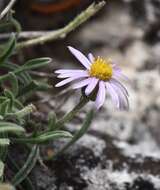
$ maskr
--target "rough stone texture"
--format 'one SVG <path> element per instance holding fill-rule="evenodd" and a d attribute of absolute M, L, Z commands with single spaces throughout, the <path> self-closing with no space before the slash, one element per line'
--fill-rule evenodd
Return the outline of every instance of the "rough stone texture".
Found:
<path fill-rule="evenodd" d="M 112 58 L 120 64 L 130 79 L 126 84 L 130 94 L 130 108 L 129 112 L 122 112 L 116 111 L 108 98 L 103 108 L 96 116 L 89 132 L 78 142 L 54 161 L 44 161 L 48 169 L 37 166 L 33 172 L 34 176 L 34 180 L 37 184 L 37 190 L 44 190 L 116 190 L 160 190 L 160 130 L 159 126 L 160 122 L 160 63 L 160 44 L 159 40 L 160 36 L 160 0 L 116 0 L 114 1 L 108 1 L 107 5 L 100 16 L 94 19 L 72 35 L 63 42 L 59 42 L 48 49 L 49 53 L 53 52 L 54 66 L 59 67 L 71 67 L 69 52 L 66 56 L 64 45 L 69 44 L 74 46 L 87 52 L 92 51 L 95 55 L 99 55 Z M 72 108 L 78 100 L 79 95 L 77 91 L 72 97 L 70 97 L 71 90 L 68 95 L 70 98 L 64 106 L 61 107 L 67 99 L 60 95 L 55 103 L 52 95 L 45 96 L 44 102 L 41 106 L 44 110 L 49 105 L 51 109 L 57 110 L 57 114 L 61 115 Z M 91 102 L 72 123 L 67 125 L 71 131 L 78 129 L 87 111 L 92 106 Z M 65 141 L 50 144 L 49 148 L 56 152 L 65 144 Z M 76 61 L 73 67 L 79 67 Z M 43 147 L 43 154 L 48 147 Z M 48 50 L 40 50 L 44 53 Z"/>

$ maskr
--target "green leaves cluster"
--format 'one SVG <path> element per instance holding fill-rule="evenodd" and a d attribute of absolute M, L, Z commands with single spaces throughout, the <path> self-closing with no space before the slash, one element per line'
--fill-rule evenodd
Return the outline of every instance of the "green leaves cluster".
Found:
<path fill-rule="evenodd" d="M 27 124 L 27 118 L 32 112 L 36 110 L 35 106 L 31 104 L 27 105 L 26 104 L 27 99 L 38 89 L 39 89 L 40 83 L 39 81 L 35 81 L 29 73 L 29 71 L 37 69 L 46 66 L 50 63 L 51 59 L 49 58 L 39 58 L 33 59 L 28 61 L 23 64 L 16 64 L 11 61 L 11 57 L 15 52 L 16 38 L 13 34 L 7 43 L 3 44 L 3 48 L 0 53 L 0 182 L 3 182 L 3 178 L 6 160 L 9 158 L 9 145 L 14 143 L 18 144 L 22 144 L 31 150 L 27 160 L 24 164 L 21 169 L 19 169 L 11 181 L 13 185 L 17 186 L 25 179 L 30 172 L 34 166 L 39 156 L 39 147 L 37 144 L 45 143 L 51 140 L 55 140 L 59 138 L 70 138 L 73 136 L 68 132 L 60 130 L 50 130 L 50 121 L 46 130 L 46 131 L 35 132 L 28 134 L 24 126 Z M 29 143 L 31 145 L 28 147 Z"/>
<path fill-rule="evenodd" d="M 36 107 L 28 100 L 33 96 L 35 92 L 42 90 L 48 90 L 50 87 L 45 80 L 40 81 L 34 78 L 30 71 L 44 67 L 45 67 L 51 62 L 50 58 L 46 57 L 29 60 L 23 63 L 18 63 L 12 59 L 13 55 L 18 52 L 16 52 L 16 47 L 17 41 L 16 36 L 12 34 L 8 41 L 0 45 L 0 189 L 5 189 L 12 190 L 17 187 L 23 190 L 23 184 L 25 184 L 25 190 L 35 190 L 28 176 L 38 160 L 40 159 L 40 145 L 52 141 L 62 138 L 67 138 L 71 139 L 68 142 L 57 154 L 58 155 L 66 150 L 85 134 L 89 127 L 92 121 L 93 117 L 93 109 L 88 113 L 84 122 L 80 130 L 73 135 L 70 132 L 66 131 L 64 126 L 66 122 L 70 121 L 77 112 L 90 100 L 84 99 L 71 111 L 62 118 L 58 120 L 54 112 L 48 114 L 48 122 L 43 126 L 43 130 L 39 130 L 36 125 L 36 122 L 33 121 L 34 129 L 32 129 L 28 132 L 30 118 L 32 112 L 36 111 Z M 23 161 L 23 165 L 19 165 L 10 155 L 10 146 L 15 145 L 18 151 L 19 144 L 27 150 L 28 154 L 27 159 Z M 4 173 L 7 162 L 11 164 L 7 166 L 13 165 L 10 169 L 14 175 L 9 180 L 11 184 L 4 184 L 5 180 Z M 19 24 L 13 19 L 11 14 L 10 18 L 17 31 L 20 29 Z M 9 23 L 8 21 L 7 27 Z M 1 30 L 1 24 L 0 27 Z"/>
<path fill-rule="evenodd" d="M 28 177 L 29 172 L 30 173 L 40 156 L 39 153 L 39 146 L 50 141 L 56 140 L 60 138 L 72 138 L 58 153 L 59 154 L 64 151 L 72 145 L 83 135 L 84 135 L 91 123 L 93 116 L 93 110 L 88 114 L 84 123 L 81 129 L 73 137 L 70 132 L 60 129 L 64 127 L 64 121 L 69 121 L 74 115 L 78 111 L 76 108 L 63 118 L 58 121 L 54 113 L 50 113 L 48 117 L 48 126 L 47 123 L 44 131 L 37 131 L 36 129 L 28 133 L 25 127 L 28 123 L 29 116 L 32 112 L 36 111 L 36 107 L 32 103 L 28 104 L 26 103 L 28 98 L 32 97 L 33 93 L 39 90 L 48 88 L 48 84 L 43 81 L 43 89 L 42 86 L 42 82 L 34 80 L 29 71 L 43 67 L 47 66 L 51 60 L 50 58 L 39 58 L 33 59 L 28 61 L 23 64 L 17 64 L 12 61 L 11 57 L 15 52 L 16 39 L 13 34 L 6 44 L 3 44 L 3 48 L 0 54 L 0 182 L 4 182 L 4 172 L 5 168 L 6 160 L 9 160 L 15 168 L 15 174 L 11 180 L 11 184 L 15 187 L 17 186 L 23 188 L 21 184 L 22 182 L 28 185 L 28 189 L 34 189 Z M 17 145 L 20 144 L 30 150 L 28 157 L 23 166 L 19 166 L 10 156 L 9 146 L 13 144 Z M 82 102 L 81 105 L 82 105 L 86 102 Z"/>

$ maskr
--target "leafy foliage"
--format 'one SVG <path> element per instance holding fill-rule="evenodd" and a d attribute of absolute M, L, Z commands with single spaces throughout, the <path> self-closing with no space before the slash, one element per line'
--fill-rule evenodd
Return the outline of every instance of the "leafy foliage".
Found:
<path fill-rule="evenodd" d="M 63 131 L 56 131 L 52 130 L 48 131 L 48 128 L 46 131 L 35 134 L 27 134 L 25 127 L 25 123 L 27 123 L 27 116 L 37 109 L 32 104 L 26 105 L 26 101 L 28 97 L 28 93 L 31 92 L 36 91 L 39 86 L 39 82 L 32 79 L 32 78 L 28 71 L 35 69 L 38 69 L 45 66 L 49 64 L 51 60 L 50 58 L 39 58 L 33 59 L 28 61 L 22 65 L 14 64 L 10 59 L 15 51 L 16 37 L 12 35 L 7 43 L 3 44 L 4 49 L 0 55 L 0 67 L 2 72 L 4 68 L 5 73 L 1 73 L 0 78 L 0 154 L 0 178 L 3 182 L 3 175 L 5 166 L 5 162 L 9 150 L 8 148 L 10 144 L 15 143 L 23 143 L 25 147 L 28 143 L 32 144 L 31 152 L 26 162 L 22 168 L 18 172 L 12 180 L 12 184 L 16 186 L 22 181 L 23 181 L 34 166 L 37 160 L 38 156 L 39 149 L 36 144 L 43 143 L 60 138 L 71 138 L 72 136 L 69 132 Z"/>
<path fill-rule="evenodd" d="M 16 48 L 18 32 L 19 32 L 21 28 L 18 22 L 13 17 L 11 12 L 8 16 L 0 25 L 0 30 L 6 27 L 14 26 L 17 33 L 16 35 L 12 34 L 7 42 L 0 44 L 0 189 L 14 190 L 17 187 L 23 190 L 25 185 L 25 190 L 35 190 L 28 175 L 34 167 L 36 163 L 40 158 L 40 145 L 52 141 L 62 138 L 67 138 L 71 139 L 62 150 L 60 150 L 58 154 L 64 151 L 77 141 L 81 137 L 85 134 L 90 125 L 93 118 L 93 111 L 89 112 L 81 129 L 73 136 L 70 132 L 66 131 L 64 126 L 65 122 L 70 121 L 77 112 L 76 107 L 69 113 L 65 117 L 58 120 L 54 112 L 48 113 L 48 122 L 43 126 L 43 130 L 39 130 L 36 127 L 36 122 L 32 121 L 35 128 L 28 131 L 28 122 L 31 114 L 37 110 L 30 100 L 36 91 L 47 90 L 51 87 L 44 81 L 46 80 L 40 81 L 33 77 L 31 71 L 47 66 L 51 61 L 51 59 L 47 57 L 37 58 L 29 60 L 24 63 L 18 63 L 13 58 L 14 55 L 19 53 Z M 23 146 L 29 156 L 20 164 L 13 159 L 9 147 L 16 146 L 18 151 L 19 146 Z M 6 166 L 11 171 L 12 175 L 11 179 L 6 179 L 12 183 L 10 184 L 4 184 L 6 177 L 4 173 Z"/>

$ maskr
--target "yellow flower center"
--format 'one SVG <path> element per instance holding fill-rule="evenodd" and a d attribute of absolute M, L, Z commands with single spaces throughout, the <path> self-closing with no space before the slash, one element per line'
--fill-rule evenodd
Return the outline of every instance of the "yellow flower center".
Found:
<path fill-rule="evenodd" d="M 90 76 L 93 77 L 99 78 L 101 80 L 106 81 L 110 79 L 111 79 L 113 71 L 110 61 L 111 60 L 105 60 L 100 57 L 99 57 L 97 58 L 96 58 L 92 64 L 90 69 L 89 72 Z"/>

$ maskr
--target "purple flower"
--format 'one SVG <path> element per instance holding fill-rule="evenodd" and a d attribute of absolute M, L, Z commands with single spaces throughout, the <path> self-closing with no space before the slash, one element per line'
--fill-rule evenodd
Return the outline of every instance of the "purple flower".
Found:
<path fill-rule="evenodd" d="M 73 86 L 74 90 L 75 89 L 83 88 L 86 96 L 90 96 L 93 92 L 96 92 L 95 104 L 98 110 L 101 106 L 102 106 L 105 100 L 106 92 L 107 91 L 110 95 L 113 102 L 117 108 L 122 109 L 128 109 L 129 107 L 128 97 L 128 93 L 126 89 L 119 80 L 121 78 L 127 78 L 124 74 L 123 76 L 122 70 L 114 63 L 109 59 L 103 59 L 100 57 L 95 58 L 90 52 L 87 57 L 82 53 L 76 49 L 70 46 L 68 47 L 71 52 L 80 62 L 85 68 L 84 70 L 57 70 L 54 72 L 58 74 L 57 78 L 61 78 L 65 79 L 63 80 L 57 84 L 56 83 L 56 87 L 59 87 L 67 84 L 71 82 L 75 82 Z"/>

